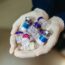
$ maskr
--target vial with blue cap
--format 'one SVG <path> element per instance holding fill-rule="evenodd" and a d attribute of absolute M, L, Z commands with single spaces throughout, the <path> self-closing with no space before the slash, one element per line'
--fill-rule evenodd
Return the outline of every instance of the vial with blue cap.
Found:
<path fill-rule="evenodd" d="M 41 45 L 43 45 L 47 42 L 48 38 L 46 36 L 42 35 L 41 34 L 37 40 L 37 43 Z"/>
<path fill-rule="evenodd" d="M 32 21 L 30 17 L 25 17 L 25 20 L 23 24 L 22 23 L 19 30 L 24 32 L 29 28 L 32 23 Z"/>
<path fill-rule="evenodd" d="M 36 41 L 37 41 L 37 43 L 41 44 L 45 44 L 48 40 L 51 35 L 52 35 L 51 31 L 40 29 L 39 32 L 39 36 Z"/>

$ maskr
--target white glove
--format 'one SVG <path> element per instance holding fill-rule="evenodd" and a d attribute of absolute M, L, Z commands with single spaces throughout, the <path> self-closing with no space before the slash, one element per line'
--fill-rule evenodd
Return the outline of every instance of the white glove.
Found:
<path fill-rule="evenodd" d="M 34 16 L 35 17 L 34 22 L 38 17 L 42 16 L 46 21 L 48 19 L 48 15 L 45 13 L 46 12 L 39 9 L 37 9 L 35 10 L 20 17 L 14 24 L 11 32 L 10 43 L 11 47 L 10 48 L 10 54 L 14 53 L 15 56 L 21 58 L 26 58 L 39 56 L 39 55 L 48 53 L 53 47 L 56 43 L 60 34 L 60 32 L 62 32 L 64 28 L 64 24 L 62 19 L 58 17 L 55 16 L 48 20 L 48 22 L 49 22 L 51 23 L 47 26 L 47 30 L 52 30 L 53 32 L 53 33 L 49 38 L 47 42 L 44 46 L 41 46 L 37 49 L 33 51 L 27 51 L 27 52 L 19 50 L 19 47 L 16 47 L 15 38 L 15 33 L 20 26 L 22 22 L 23 23 L 24 20 L 26 16 Z"/>
<path fill-rule="evenodd" d="M 10 39 L 10 46 L 11 46 L 9 51 L 11 55 L 13 52 L 15 56 L 23 58 L 21 57 L 25 58 L 23 57 L 32 57 L 36 56 L 34 52 L 32 51 L 33 52 L 29 52 L 25 53 L 19 50 L 18 49 L 17 44 L 16 46 L 15 35 L 16 30 L 17 31 L 21 24 L 23 24 L 23 23 L 25 19 L 25 17 L 30 16 L 30 17 L 34 17 L 34 21 L 36 21 L 38 17 L 42 16 L 45 20 L 48 20 L 48 15 L 44 10 L 37 8 L 35 10 L 23 15 L 17 20 L 15 22 L 12 27 Z"/>

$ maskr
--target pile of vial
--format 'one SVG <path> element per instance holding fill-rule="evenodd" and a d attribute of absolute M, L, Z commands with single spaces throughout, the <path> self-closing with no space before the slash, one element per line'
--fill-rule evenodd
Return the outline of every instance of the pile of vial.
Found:
<path fill-rule="evenodd" d="M 44 45 L 46 42 L 47 44 L 47 42 L 49 38 L 52 33 L 50 31 L 46 30 L 46 27 L 48 23 L 49 22 L 45 21 L 43 17 L 39 17 L 36 22 L 33 22 L 31 18 L 29 17 L 25 17 L 25 20 L 23 24 L 22 23 L 19 29 L 15 34 L 16 34 L 16 42 L 20 47 L 21 50 L 33 50 L 37 49 L 40 45 Z"/>

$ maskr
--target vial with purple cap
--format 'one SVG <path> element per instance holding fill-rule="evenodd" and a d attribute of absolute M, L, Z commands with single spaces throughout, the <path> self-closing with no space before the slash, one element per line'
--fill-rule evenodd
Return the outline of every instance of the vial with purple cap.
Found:
<path fill-rule="evenodd" d="M 28 30 L 28 31 L 32 36 L 34 39 L 38 38 L 39 34 L 38 31 L 41 27 L 41 26 L 38 22 L 34 22 L 33 25 L 30 26 Z"/>
<path fill-rule="evenodd" d="M 22 38 L 23 32 L 19 31 L 18 30 L 15 34 L 16 36 L 16 41 L 17 43 L 21 43 L 22 42 Z"/>
<path fill-rule="evenodd" d="M 41 24 L 41 28 L 44 29 L 46 29 L 49 24 L 49 22 L 47 22 L 42 16 L 37 19 L 39 21 L 37 22 Z"/>

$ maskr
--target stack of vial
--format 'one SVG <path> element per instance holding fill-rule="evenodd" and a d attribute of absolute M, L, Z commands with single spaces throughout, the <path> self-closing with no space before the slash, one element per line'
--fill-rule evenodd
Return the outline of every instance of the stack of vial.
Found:
<path fill-rule="evenodd" d="M 28 32 L 32 35 L 38 44 L 41 45 L 46 43 L 48 39 L 51 34 L 51 32 L 47 30 L 46 29 L 47 24 L 48 26 L 48 22 L 43 19 L 43 17 L 39 17 L 37 20 L 37 22 L 35 22 L 28 28 Z M 43 27 L 43 28 L 42 29 L 42 27 Z"/>
<path fill-rule="evenodd" d="M 38 48 L 38 46 L 43 45 L 47 42 L 51 34 L 51 32 L 47 30 L 46 29 L 47 24 L 48 25 L 47 21 L 44 20 L 43 17 L 39 17 L 36 22 L 33 22 L 31 18 L 29 17 L 25 17 L 25 20 L 23 24 L 22 23 L 19 29 L 20 30 L 15 33 L 16 35 L 16 41 L 18 45 L 18 43 L 21 44 L 21 49 L 26 50 L 33 50 Z"/>

